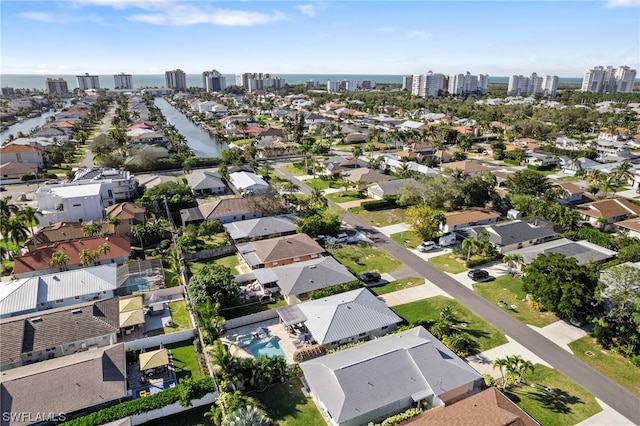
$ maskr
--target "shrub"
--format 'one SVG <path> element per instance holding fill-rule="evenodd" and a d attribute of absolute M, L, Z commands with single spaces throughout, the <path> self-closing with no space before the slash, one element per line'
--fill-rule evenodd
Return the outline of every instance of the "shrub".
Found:
<path fill-rule="evenodd" d="M 544 311 L 544 307 L 541 303 L 532 299 L 527 302 L 527 303 L 530 309 L 536 312 L 540 312 Z"/>
<path fill-rule="evenodd" d="M 592 243 L 608 249 L 614 249 L 614 241 L 615 237 L 612 235 L 598 230 L 593 228 L 583 227 L 578 230 L 578 237 Z"/>
<path fill-rule="evenodd" d="M 495 379 L 489 374 L 486 373 L 482 375 L 485 385 L 487 388 L 492 387 L 497 387 L 497 383 Z"/>
<path fill-rule="evenodd" d="M 382 423 L 377 423 L 375 424 L 371 422 L 366 426 L 392 426 L 403 422 L 419 415 L 422 413 L 422 410 L 418 408 L 410 408 L 403 412 L 389 417 L 385 419 Z"/>
<path fill-rule="evenodd" d="M 360 205 L 362 208 L 368 211 L 382 209 L 390 207 L 395 207 L 397 202 L 393 199 L 384 199 L 382 200 L 377 200 L 362 202 Z"/>
<path fill-rule="evenodd" d="M 490 257 L 482 257 L 478 259 L 469 259 L 471 260 L 465 262 L 465 266 L 468 268 L 472 268 L 498 259 L 500 256 L 498 253 L 497 255 Z"/>
<path fill-rule="evenodd" d="M 357 289 L 362 288 L 363 284 L 359 281 L 352 281 L 347 283 L 333 286 L 318 290 L 313 291 L 309 293 L 309 297 L 311 300 L 323 298 L 333 295 Z"/>
<path fill-rule="evenodd" d="M 630 361 L 634 366 L 639 367 L 640 367 L 640 355 L 635 355 L 630 358 Z"/>

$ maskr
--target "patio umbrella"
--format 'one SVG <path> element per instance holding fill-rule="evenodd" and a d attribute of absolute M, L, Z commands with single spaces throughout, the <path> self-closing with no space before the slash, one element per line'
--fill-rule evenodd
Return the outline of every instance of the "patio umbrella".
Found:
<path fill-rule="evenodd" d="M 311 334 L 304 332 L 306 333 L 301 333 L 298 338 L 301 341 L 310 341 L 312 338 Z"/>
<path fill-rule="evenodd" d="M 261 326 L 255 330 L 255 333 L 260 334 L 269 334 L 269 332 L 268 328 Z"/>

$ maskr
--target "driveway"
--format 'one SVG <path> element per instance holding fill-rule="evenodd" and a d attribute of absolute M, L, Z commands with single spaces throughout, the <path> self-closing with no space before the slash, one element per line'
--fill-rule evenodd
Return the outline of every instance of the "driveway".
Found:
<path fill-rule="evenodd" d="M 528 325 L 529 327 L 542 335 L 570 353 L 573 354 L 568 344 L 587 335 L 587 333 L 584 329 L 572 325 L 564 320 L 560 320 L 541 328 L 530 325 Z"/>

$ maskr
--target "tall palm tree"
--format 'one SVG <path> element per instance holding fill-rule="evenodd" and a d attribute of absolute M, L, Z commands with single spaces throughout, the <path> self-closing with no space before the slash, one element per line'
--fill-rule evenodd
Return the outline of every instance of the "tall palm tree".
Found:
<path fill-rule="evenodd" d="M 19 211 L 19 207 L 16 205 L 9 202 L 13 198 L 9 196 L 4 198 L 0 199 L 0 232 L 2 235 L 5 245 L 5 252 L 7 256 L 10 256 L 9 239 L 9 219 Z M 4 264 L 2 264 L 3 269 L 4 271 Z"/>
<path fill-rule="evenodd" d="M 514 268 L 515 269 L 520 265 L 521 265 L 523 261 L 523 257 L 521 255 L 517 254 L 511 254 L 503 257 L 502 262 L 508 265 L 512 273 L 513 273 Z"/>
<path fill-rule="evenodd" d="M 49 263 L 50 267 L 60 267 L 61 272 L 66 266 L 68 261 L 69 261 L 69 257 L 63 251 L 59 250 L 55 252 L 54 252 L 51 257 Z"/>
<path fill-rule="evenodd" d="M 613 169 L 612 169 L 611 173 L 615 180 L 619 183 L 626 184 L 634 178 L 634 173 L 630 170 L 632 169 L 632 165 L 629 161 L 625 161 L 619 165 Z"/>
<path fill-rule="evenodd" d="M 119 218 L 111 216 L 107 216 L 105 219 L 105 222 L 111 225 L 113 230 L 114 235 L 118 235 L 117 231 L 119 226 L 122 222 L 123 221 Z"/>
<path fill-rule="evenodd" d="M 606 177 L 602 171 L 598 169 L 594 169 L 588 173 L 585 180 L 588 185 L 593 185 L 599 187 L 601 187 L 604 182 L 605 182 L 606 178 Z"/>
<path fill-rule="evenodd" d="M 102 228 L 102 222 L 93 221 L 83 226 L 82 227 L 82 231 L 83 235 L 88 236 L 95 236 L 99 235 Z"/>
<path fill-rule="evenodd" d="M 37 225 L 40 223 L 38 218 L 36 214 L 38 210 L 30 206 L 27 206 L 18 211 L 18 215 L 25 223 L 29 224 L 31 236 L 33 237 L 35 236 L 34 231 L 34 224 Z M 37 241 L 33 238 L 34 243 L 37 249 Z"/>
<path fill-rule="evenodd" d="M 501 374 L 502 384 L 502 388 L 504 392 L 505 388 L 506 390 L 507 380 L 505 380 L 505 370 L 508 366 L 508 362 L 506 358 L 496 358 L 493 363 L 492 368 L 494 369 L 499 368 L 499 370 Z"/>
<path fill-rule="evenodd" d="M 7 235 L 14 243 L 19 255 L 20 251 L 20 245 L 27 237 L 27 229 L 20 218 L 15 216 L 9 218 L 7 222 Z M 13 258 L 12 254 L 9 255 Z"/>
<path fill-rule="evenodd" d="M 110 245 L 107 243 L 102 243 L 99 247 L 97 251 L 100 255 L 107 255 L 107 254 L 111 249 Z"/>

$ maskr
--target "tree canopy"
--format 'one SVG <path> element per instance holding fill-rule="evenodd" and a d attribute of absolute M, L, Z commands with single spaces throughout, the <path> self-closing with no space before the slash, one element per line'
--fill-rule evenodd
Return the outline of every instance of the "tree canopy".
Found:
<path fill-rule="evenodd" d="M 188 185 L 180 184 L 176 182 L 165 182 L 146 190 L 142 198 L 135 201 L 145 207 L 147 211 L 153 212 L 157 216 L 167 218 L 167 212 L 164 203 L 164 197 L 166 197 L 169 211 L 174 212 L 187 208 L 196 207 L 197 204 Z"/>
<path fill-rule="evenodd" d="M 406 212 L 407 221 L 413 231 L 417 233 L 425 240 L 432 240 L 441 232 L 439 228 L 447 222 L 443 212 L 432 208 L 425 204 L 421 204 L 421 205 L 409 207 Z"/>
<path fill-rule="evenodd" d="M 531 195 L 535 196 L 544 194 L 551 188 L 551 184 L 547 177 L 540 173 L 529 169 L 523 169 L 515 173 L 507 178 L 505 185 L 509 190 L 511 194 L 518 194 Z"/>
<path fill-rule="evenodd" d="M 207 265 L 189 280 L 189 289 L 193 302 L 197 304 L 219 303 L 222 309 L 238 305 L 238 287 L 232 274 L 230 269 L 224 266 L 215 264 Z"/>

